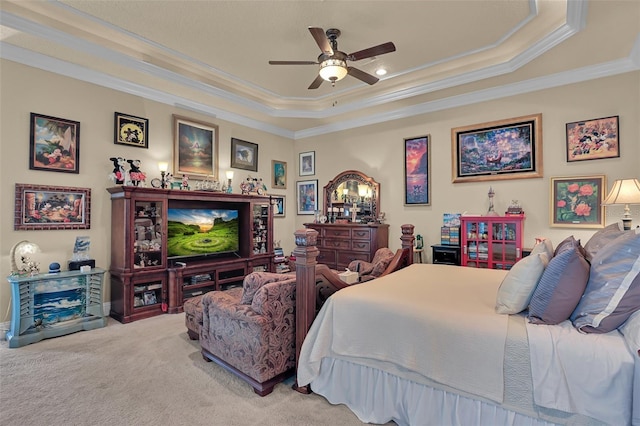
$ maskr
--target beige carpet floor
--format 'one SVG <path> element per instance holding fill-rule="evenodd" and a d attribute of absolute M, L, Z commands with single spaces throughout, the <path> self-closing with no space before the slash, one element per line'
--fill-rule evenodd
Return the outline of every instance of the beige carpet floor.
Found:
<path fill-rule="evenodd" d="M 223 425 L 362 425 L 356 416 L 343 405 L 334 406 L 318 395 L 303 395 L 291 390 L 292 379 L 277 385 L 273 393 L 261 399 L 250 386 L 216 365 L 203 360 L 198 343 L 187 338 L 183 314 L 159 316 L 124 325 L 110 319 L 107 327 L 46 340 L 19 348 L 9 349 L 6 341 L 0 342 L 0 424 L 4 426 L 15 425 Z"/>

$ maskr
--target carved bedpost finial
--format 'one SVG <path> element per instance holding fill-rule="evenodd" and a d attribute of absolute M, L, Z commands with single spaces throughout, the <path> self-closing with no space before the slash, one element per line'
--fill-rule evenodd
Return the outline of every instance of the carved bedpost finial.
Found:
<path fill-rule="evenodd" d="M 415 238 L 413 234 L 414 232 L 414 225 L 410 224 L 401 225 L 402 236 L 400 237 L 401 241 L 401 245 L 402 249 L 410 250 L 411 255 L 410 255 L 408 260 L 409 264 L 413 263 L 413 247 Z"/>

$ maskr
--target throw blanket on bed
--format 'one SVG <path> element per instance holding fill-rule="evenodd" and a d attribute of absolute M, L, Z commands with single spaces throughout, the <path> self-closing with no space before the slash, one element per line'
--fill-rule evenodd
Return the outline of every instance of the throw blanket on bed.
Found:
<path fill-rule="evenodd" d="M 328 356 L 357 360 L 362 363 L 367 360 L 390 363 L 397 367 L 421 374 L 425 377 L 454 388 L 498 402 L 503 400 L 503 366 L 508 316 L 495 314 L 496 292 L 506 272 L 502 271 L 429 264 L 415 264 L 394 273 L 376 280 L 347 288 L 335 293 L 325 304 L 313 324 L 302 346 L 298 371 L 298 383 L 302 386 L 310 383 L 318 375 L 322 358 Z"/>
<path fill-rule="evenodd" d="M 529 344 L 535 404 L 539 406 L 587 415 L 612 425 L 628 425 L 632 416 L 632 392 L 634 376 L 634 358 L 621 335 L 617 330 L 604 334 L 581 334 L 572 325 L 570 321 L 565 321 L 557 325 L 546 325 L 526 324 Z"/>

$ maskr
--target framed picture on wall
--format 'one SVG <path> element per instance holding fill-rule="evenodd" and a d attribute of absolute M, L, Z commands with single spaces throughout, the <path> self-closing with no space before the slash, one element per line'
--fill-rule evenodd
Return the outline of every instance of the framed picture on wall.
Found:
<path fill-rule="evenodd" d="M 272 160 L 272 180 L 271 184 L 272 188 L 277 189 L 287 189 L 287 163 L 283 161 Z"/>
<path fill-rule="evenodd" d="M 300 176 L 315 175 L 315 151 L 310 151 L 308 152 L 304 152 L 299 154 L 299 171 Z"/>
<path fill-rule="evenodd" d="M 542 177 L 542 114 L 531 115 L 460 127 L 452 129 L 452 179 L 454 183 L 474 181 L 482 181 Z"/>
<path fill-rule="evenodd" d="M 313 215 L 318 208 L 318 180 L 297 181 L 297 214 L 302 215 Z"/>
<path fill-rule="evenodd" d="M 256 172 L 258 171 L 258 145 L 254 143 L 249 142 L 234 138 L 231 138 L 231 167 Z"/>
<path fill-rule="evenodd" d="M 173 173 L 176 178 L 181 175 L 188 175 L 205 177 L 212 176 L 216 181 L 218 174 L 218 126 L 211 124 L 194 120 L 184 117 L 174 115 L 174 169 Z"/>
<path fill-rule="evenodd" d="M 277 196 L 272 196 L 272 203 L 274 211 L 274 217 L 285 217 L 286 213 L 286 197 L 283 195 L 279 195 Z"/>
<path fill-rule="evenodd" d="M 148 137 L 149 119 L 138 117 L 117 112 L 114 112 L 114 143 L 117 144 L 144 148 L 148 148 Z"/>
<path fill-rule="evenodd" d="M 91 188 L 66 187 L 60 186 L 23 184 L 15 183 L 15 202 L 16 206 L 14 220 L 14 230 L 53 230 L 90 229 L 90 210 Z"/>
<path fill-rule="evenodd" d="M 34 113 L 30 113 L 30 152 L 29 169 L 38 170 L 79 174 L 80 122 Z"/>
<path fill-rule="evenodd" d="M 602 203 L 606 194 L 607 188 L 605 175 L 594 175 L 592 176 L 558 177 L 551 177 L 550 224 L 553 227 L 592 228 L 604 228 L 604 207 Z"/>
<path fill-rule="evenodd" d="M 430 192 L 430 135 L 411 138 L 404 139 L 404 151 L 405 157 L 404 170 L 405 192 L 405 205 L 431 205 Z"/>
<path fill-rule="evenodd" d="M 620 157 L 619 134 L 619 116 L 608 117 L 569 123 L 566 124 L 567 163 L 569 162 Z"/>

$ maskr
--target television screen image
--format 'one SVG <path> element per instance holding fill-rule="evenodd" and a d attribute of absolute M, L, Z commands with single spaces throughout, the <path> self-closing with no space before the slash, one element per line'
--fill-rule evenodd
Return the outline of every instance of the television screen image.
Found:
<path fill-rule="evenodd" d="M 168 208 L 168 215 L 167 254 L 169 258 L 201 256 L 234 253 L 239 252 L 239 225 L 238 210 L 228 209 L 194 208 Z"/>

